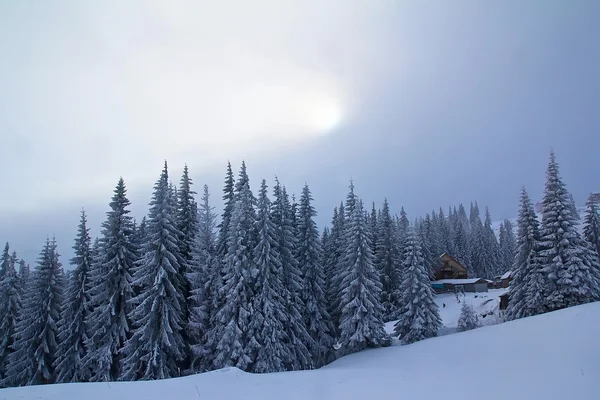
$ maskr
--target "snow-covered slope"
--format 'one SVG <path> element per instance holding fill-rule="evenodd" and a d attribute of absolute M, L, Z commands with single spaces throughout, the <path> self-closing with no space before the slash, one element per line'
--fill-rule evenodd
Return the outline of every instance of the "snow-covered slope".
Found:
<path fill-rule="evenodd" d="M 600 336 L 600 302 L 458 334 L 434 338 L 411 345 L 369 350 L 343 358 L 319 370 L 258 375 L 248 374 L 234 368 L 177 379 L 147 382 L 54 385 L 0 390 L 0 399 L 15 400 L 106 400 L 143 400 L 254 399 L 258 400 L 357 399 L 439 399 L 454 400 L 475 399 L 479 400 L 534 399 L 597 399 L 600 379 L 600 348 L 596 339 Z"/>

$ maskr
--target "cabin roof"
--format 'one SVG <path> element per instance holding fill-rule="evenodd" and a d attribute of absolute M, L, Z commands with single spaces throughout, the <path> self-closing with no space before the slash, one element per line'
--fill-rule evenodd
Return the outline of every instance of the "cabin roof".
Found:
<path fill-rule="evenodd" d="M 502 275 L 500 279 L 503 280 L 510 278 L 512 274 L 512 271 L 508 271 L 506 272 Z"/>

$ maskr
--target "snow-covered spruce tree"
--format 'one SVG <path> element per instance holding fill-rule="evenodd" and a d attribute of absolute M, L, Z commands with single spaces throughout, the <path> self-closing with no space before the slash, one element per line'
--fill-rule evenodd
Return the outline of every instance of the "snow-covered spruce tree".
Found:
<path fill-rule="evenodd" d="M 215 281 L 211 277 L 219 273 L 215 266 L 217 261 L 216 254 L 216 240 L 215 236 L 216 216 L 209 202 L 210 197 L 208 186 L 204 184 L 204 191 L 198 211 L 198 229 L 196 262 L 192 266 L 188 275 L 191 285 L 191 291 L 190 298 L 192 306 L 187 327 L 188 334 L 192 340 L 191 348 L 192 356 L 191 370 L 197 372 L 210 368 L 210 357 L 207 340 L 207 335 L 210 325 L 210 317 L 213 313 L 212 300 L 214 296 L 212 284 Z"/>
<path fill-rule="evenodd" d="M 128 338 L 131 325 L 128 313 L 131 309 L 130 301 L 133 296 L 131 284 L 131 274 L 134 264 L 138 258 L 138 251 L 133 233 L 133 222 L 128 208 L 130 204 L 124 181 L 120 178 L 110 203 L 110 210 L 107 214 L 107 218 L 102 225 L 102 235 L 94 250 L 98 253 L 93 260 L 93 267 L 90 274 L 91 286 L 90 291 L 92 310 L 87 322 L 90 336 L 85 345 L 87 351 L 82 363 L 82 369 L 92 370 L 89 381 L 113 381 L 119 378 L 121 370 L 121 357 L 120 351 Z"/>
<path fill-rule="evenodd" d="M 487 268 L 488 273 L 487 278 L 491 278 L 495 275 L 500 275 L 504 273 L 500 260 L 500 250 L 497 238 L 492 228 L 492 222 L 491 215 L 487 206 L 486 207 L 485 212 L 484 231 L 483 229 L 486 249 L 486 254 L 488 258 L 487 263 Z"/>
<path fill-rule="evenodd" d="M 397 231 L 390 213 L 389 206 L 386 198 L 383 204 L 379 225 L 378 242 L 376 247 L 377 251 L 375 254 L 375 265 L 377 266 L 379 274 L 379 279 L 382 285 L 381 296 L 381 300 L 383 308 L 383 315 L 384 321 L 389 321 L 397 312 L 401 307 L 401 299 L 395 296 L 400 283 L 400 256 L 399 243 L 397 237 Z"/>
<path fill-rule="evenodd" d="M 435 253 L 434 249 L 434 245 L 432 241 L 432 233 L 431 218 L 429 214 L 425 214 L 427 215 L 420 221 L 417 233 L 417 236 L 422 249 L 422 253 L 426 269 L 433 278 L 433 270 L 437 265 L 437 261 L 440 254 Z"/>
<path fill-rule="evenodd" d="M 462 332 L 475 329 L 479 327 L 479 320 L 477 315 L 474 311 L 472 306 L 466 301 L 463 301 L 460 317 L 459 316 L 457 327 L 457 332 Z"/>
<path fill-rule="evenodd" d="M 407 244 L 408 233 L 410 229 L 410 223 L 407 217 L 407 213 L 405 212 L 404 207 L 401 207 L 401 211 L 399 216 L 397 219 L 396 226 L 397 232 L 396 236 L 398 244 L 398 250 L 401 257 L 403 257 Z"/>
<path fill-rule="evenodd" d="M 192 288 L 192 284 L 189 274 L 193 271 L 197 271 L 198 255 L 197 243 L 198 227 L 198 207 L 194 197 L 196 193 L 192 189 L 193 182 L 189 175 L 188 165 L 185 165 L 180 182 L 180 187 L 178 193 L 178 200 L 175 218 L 177 228 L 182 236 L 179 237 L 181 260 L 179 275 L 182 275 L 183 286 L 181 290 L 183 295 L 182 314 L 182 318 L 185 324 L 189 323 L 191 310 L 194 306 L 193 300 L 190 296 Z M 187 328 L 182 332 L 184 342 L 188 348 L 193 344 L 198 344 L 197 340 L 189 336 Z M 188 369 L 191 361 L 190 354 L 186 352 L 183 366 Z"/>
<path fill-rule="evenodd" d="M 166 161 L 161 175 L 155 185 L 147 222 L 147 241 L 143 249 L 143 256 L 134 268 L 133 285 L 141 288 L 139 295 L 130 302 L 136 306 L 129 314 L 134 327 L 133 336 L 126 343 L 123 349 L 125 356 L 122 380 L 151 380 L 175 377 L 180 375 L 180 365 L 188 350 L 182 334 L 185 322 L 184 299 L 184 279 L 182 269 L 186 262 L 182 255 L 182 233 L 177 226 L 177 205 L 169 190 L 168 169 Z"/>
<path fill-rule="evenodd" d="M 600 257 L 600 213 L 598 203 L 597 205 L 593 195 L 590 195 L 586 203 L 586 210 L 585 214 L 584 221 L 583 233 L 585 238 L 593 247 Z"/>
<path fill-rule="evenodd" d="M 559 174 L 559 166 L 552 151 L 546 174 L 547 179 L 542 204 L 542 214 L 541 237 L 540 241 L 542 262 L 549 281 L 545 307 L 550 311 L 556 310 L 589 302 L 596 299 L 600 288 L 596 287 L 587 251 L 588 248 L 578 231 L 576 226 L 577 222 L 572 210 L 569 194 Z"/>
<path fill-rule="evenodd" d="M 443 252 L 451 254 L 454 248 L 452 230 L 449 223 L 449 220 L 446 218 L 442 208 L 440 207 L 438 215 L 439 230 Z"/>
<path fill-rule="evenodd" d="M 412 232 L 408 233 L 406 257 L 404 261 L 404 272 L 399 290 L 402 296 L 403 307 L 398 316 L 399 320 L 394 327 L 394 333 L 404 345 L 435 336 L 442 323 L 439 313 L 439 308 L 434 300 L 434 292 L 430 282 L 430 277 L 425 268 L 418 241 Z"/>
<path fill-rule="evenodd" d="M 286 307 L 287 300 L 284 296 L 286 292 L 283 282 L 283 272 L 277 248 L 275 225 L 271 219 L 271 204 L 267 194 L 267 185 L 263 178 L 258 199 L 256 227 L 258 234 L 258 243 L 254 250 L 254 261 L 257 271 L 253 308 L 254 312 L 251 319 L 248 333 L 249 347 L 255 349 L 256 353 L 251 370 L 258 373 L 285 371 L 287 362 L 290 358 L 292 349 L 288 346 L 289 340 L 286 329 L 289 322 Z"/>
<path fill-rule="evenodd" d="M 544 307 L 545 293 L 547 289 L 546 278 L 539 256 L 539 240 L 540 236 L 539 223 L 532 203 L 524 187 L 521 194 L 519 213 L 517 223 L 517 251 L 512 265 L 513 279 L 509 288 L 509 303 L 504 317 L 509 320 L 540 314 L 546 311 Z"/>
<path fill-rule="evenodd" d="M 9 257 L 9 244 L 7 243 L 0 259 L 0 297 L 1 301 L 0 306 L 0 384 L 5 377 L 5 373 L 9 354 L 12 352 L 12 346 L 16 327 L 21 306 L 21 282 L 16 270 L 16 253 Z"/>
<path fill-rule="evenodd" d="M 470 251 L 467 233 L 465 229 L 465 225 L 460 221 L 457 218 L 454 222 L 454 251 L 452 255 L 465 266 L 468 266 L 470 259 Z"/>
<path fill-rule="evenodd" d="M 371 211 L 368 217 L 368 223 L 370 234 L 371 234 L 372 254 L 376 254 L 377 250 L 378 237 L 379 231 L 379 226 L 378 213 L 375 206 L 375 202 L 373 202 Z M 378 260 L 374 260 L 375 263 Z"/>
<path fill-rule="evenodd" d="M 26 264 L 25 260 L 21 259 L 20 261 L 19 259 L 19 266 L 18 275 L 20 283 L 21 295 L 21 297 L 23 297 L 23 293 L 26 289 L 27 285 L 29 281 L 30 273 L 30 268 L 28 264 Z"/>
<path fill-rule="evenodd" d="M 334 341 L 332 337 L 333 327 L 331 319 L 327 311 L 327 305 L 325 295 L 325 281 L 323 265 L 323 254 L 316 223 L 314 219 L 317 213 L 311 203 L 313 199 L 309 187 L 305 185 L 302 192 L 298 209 L 298 243 L 296 251 L 296 258 L 298 262 L 298 267 L 303 277 L 304 285 L 301 289 L 301 298 L 305 308 L 304 322 L 313 341 L 309 350 L 312 356 L 313 365 L 317 368 L 331 361 L 334 355 L 333 350 Z"/>
<path fill-rule="evenodd" d="M 340 326 L 339 324 L 341 350 L 342 354 L 348 354 L 356 352 L 368 347 L 388 346 L 391 342 L 389 335 L 385 332 L 383 318 L 383 307 L 381 303 L 381 282 L 373 264 L 373 258 L 366 223 L 363 212 L 362 202 L 358 201 L 351 183 L 346 202 L 346 208 L 348 219 L 345 227 L 344 238 L 346 249 L 341 265 L 340 273 L 342 278 L 342 292 L 340 304 Z"/>
<path fill-rule="evenodd" d="M 63 287 L 62 276 L 62 268 L 58 258 L 56 241 L 47 239 L 46 243 L 41 253 L 30 284 L 26 293 L 15 329 L 13 350 L 8 357 L 8 365 L 3 382 L 3 386 L 18 386 L 54 383 L 56 376 L 54 366 L 57 349 L 58 324 Z"/>
<path fill-rule="evenodd" d="M 235 180 L 230 161 L 227 166 L 222 198 L 224 205 L 223 211 L 221 215 L 220 222 L 217 226 L 218 232 L 215 245 L 215 254 L 211 264 L 211 272 L 209 276 L 206 285 L 211 294 L 209 298 L 210 304 L 208 311 L 208 330 L 205 336 L 205 348 L 207 353 L 205 369 L 213 369 L 217 343 L 220 338 L 218 333 L 223 327 L 221 323 L 217 320 L 217 313 L 224 307 L 227 300 L 225 291 L 223 290 L 226 258 L 228 253 L 228 238 L 234 204 L 235 190 Z"/>
<path fill-rule="evenodd" d="M 297 245 L 297 238 L 294 233 L 292 222 L 292 210 L 286 190 L 277 179 L 273 191 L 273 202 L 271 206 L 271 218 L 275 227 L 276 250 L 281 263 L 283 284 L 286 291 L 284 295 L 289 320 L 285 328 L 289 342 L 291 359 L 286 360 L 286 369 L 291 370 L 313 369 L 312 357 L 309 349 L 316 347 L 304 324 L 304 316 L 306 312 L 306 307 L 301 296 L 301 291 L 305 286 L 303 276 L 298 267 L 298 261 L 295 257 Z"/>
<path fill-rule="evenodd" d="M 340 336 L 336 329 L 339 325 L 340 314 L 339 303 L 341 296 L 341 277 L 339 273 L 340 264 L 344 254 L 346 244 L 343 239 L 345 222 L 343 207 L 335 207 L 333 213 L 331 230 L 325 250 L 325 258 L 324 262 L 326 295 L 328 311 L 334 327 L 333 337 Z"/>
<path fill-rule="evenodd" d="M 502 266 L 502 272 L 508 271 L 512 269 L 512 263 L 513 263 L 516 251 L 516 241 L 513 229 L 512 223 L 506 218 L 500 227 L 499 238 L 499 245 L 500 263 Z"/>
<path fill-rule="evenodd" d="M 90 274 L 92 261 L 91 246 L 91 239 L 87 225 L 87 218 L 85 213 L 82 209 L 78 231 L 74 246 L 74 256 L 70 261 L 74 268 L 67 284 L 67 289 L 61 309 L 61 319 L 59 329 L 59 345 L 55 364 L 58 383 L 81 382 L 86 380 L 90 376 L 90 371 L 85 369 L 85 365 L 82 361 L 86 353 L 84 344 L 90 336 L 87 324 L 88 319 L 92 309 L 89 291 L 91 285 Z"/>
<path fill-rule="evenodd" d="M 433 266 L 436 266 L 439 262 L 439 257 L 445 252 L 444 247 L 442 243 L 442 237 L 441 235 L 439 218 L 435 210 L 432 210 L 431 217 L 431 222 L 430 241 L 432 248 L 432 256 Z"/>
<path fill-rule="evenodd" d="M 258 349 L 250 344 L 248 334 L 253 313 L 253 300 L 257 270 L 253 261 L 254 257 L 253 251 L 257 242 L 257 234 L 255 228 L 256 215 L 255 208 L 256 200 L 250 188 L 245 163 L 242 164 L 238 179 L 235 185 L 235 194 L 232 201 L 233 206 L 227 234 L 227 251 L 223 263 L 223 286 L 219 289 L 223 294 L 224 302 L 215 314 L 216 319 L 214 327 L 209 333 L 214 344 L 214 354 L 213 367 L 217 369 L 232 366 L 246 371 L 250 369 L 255 359 Z"/>

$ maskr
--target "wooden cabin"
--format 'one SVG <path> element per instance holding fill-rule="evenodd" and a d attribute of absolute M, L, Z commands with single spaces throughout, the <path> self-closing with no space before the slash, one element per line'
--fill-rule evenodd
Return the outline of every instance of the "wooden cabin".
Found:
<path fill-rule="evenodd" d="M 468 279 L 468 272 L 467 268 L 447 253 L 445 253 L 440 256 L 440 261 L 439 265 L 435 268 L 433 273 L 435 280 L 452 279 Z"/>

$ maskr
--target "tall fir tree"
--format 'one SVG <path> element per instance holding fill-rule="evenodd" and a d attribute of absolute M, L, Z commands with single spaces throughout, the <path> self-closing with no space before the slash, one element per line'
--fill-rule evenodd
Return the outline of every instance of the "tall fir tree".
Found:
<path fill-rule="evenodd" d="M 292 350 L 290 359 L 285 363 L 288 370 L 313 369 L 312 357 L 309 349 L 316 347 L 314 341 L 308 332 L 304 323 L 304 316 L 306 312 L 306 307 L 301 296 L 301 292 L 306 285 L 302 274 L 298 267 L 298 261 L 295 256 L 297 245 L 297 238 L 294 233 L 292 222 L 292 210 L 286 190 L 277 179 L 273 191 L 273 202 L 271 206 L 271 217 L 275 227 L 276 249 L 281 263 L 283 283 L 285 290 L 286 307 L 289 319 L 286 329 L 290 347 Z"/>
<path fill-rule="evenodd" d="M 9 244 L 7 243 L 0 259 L 0 363 L 0 383 L 5 378 L 5 374 L 8 358 L 12 351 L 12 347 L 19 314 L 21 310 L 21 283 L 16 268 L 16 253 L 9 257 Z"/>
<path fill-rule="evenodd" d="M 204 184 L 204 190 L 198 212 L 198 230 L 197 253 L 196 261 L 188 275 L 191 282 L 191 293 L 190 297 L 192 306 L 187 329 L 192 342 L 191 348 L 192 354 L 192 371 L 200 371 L 210 368 L 210 353 L 207 342 L 207 336 L 210 325 L 211 316 L 213 313 L 212 300 L 215 294 L 213 286 L 219 272 L 217 268 L 215 228 L 216 224 L 216 216 L 209 202 L 210 197 L 208 186 Z"/>
<path fill-rule="evenodd" d="M 213 368 L 221 368 L 231 366 L 245 370 L 249 370 L 253 364 L 256 349 L 248 345 L 249 341 L 248 334 L 253 312 L 253 300 L 257 268 L 253 262 L 254 256 L 253 251 L 257 242 L 257 234 L 255 230 L 256 213 L 255 208 L 256 200 L 250 188 L 245 164 L 243 161 L 238 179 L 235 185 L 235 192 L 227 236 L 227 251 L 223 263 L 223 285 L 220 289 L 224 295 L 225 302 L 221 306 L 216 313 L 215 327 L 210 331 L 211 340 L 214 344 L 214 353 Z"/>
<path fill-rule="evenodd" d="M 30 268 L 28 264 L 26 263 L 24 259 L 20 259 L 18 265 L 19 263 L 19 268 L 18 273 L 21 296 L 23 299 L 23 294 L 25 290 L 26 292 L 28 281 L 29 283 L 30 272 Z"/>
<path fill-rule="evenodd" d="M 175 219 L 177 228 L 180 233 L 179 241 L 181 261 L 179 274 L 183 277 L 182 296 L 182 319 L 186 325 L 190 319 L 191 309 L 195 306 L 191 296 L 192 284 L 189 274 L 193 271 L 197 270 L 198 256 L 197 240 L 198 232 L 198 207 L 195 198 L 196 192 L 192 190 L 193 182 L 189 175 L 188 165 L 185 165 L 180 182 L 180 187 L 178 193 L 178 201 L 175 215 Z M 183 339 L 187 348 L 196 343 L 196 339 L 188 335 L 188 329 L 183 330 Z M 186 352 L 184 365 L 187 370 L 191 360 L 188 352 Z"/>
<path fill-rule="evenodd" d="M 409 231 L 407 243 L 406 257 L 404 261 L 404 272 L 399 289 L 402 299 L 403 307 L 398 320 L 394 327 L 394 335 L 398 336 L 404 345 L 435 336 L 442 323 L 439 313 L 439 308 L 435 302 L 433 289 L 430 282 L 430 277 L 426 270 L 419 243 L 413 232 Z"/>
<path fill-rule="evenodd" d="M 3 383 L 4 386 L 18 386 L 54 383 L 56 379 L 55 363 L 58 345 L 58 325 L 63 292 L 62 269 L 57 251 L 56 241 L 47 239 L 33 274 L 33 278 L 23 301 L 22 307 L 15 330 L 13 350 L 8 357 L 8 365 Z"/>
<path fill-rule="evenodd" d="M 227 300 L 224 288 L 226 265 L 225 265 L 229 247 L 228 244 L 228 238 L 234 205 L 235 191 L 235 180 L 230 161 L 227 165 L 222 198 L 224 206 L 220 222 L 217 226 L 218 233 L 215 245 L 215 254 L 211 264 L 211 272 L 209 280 L 206 284 L 208 290 L 212 293 L 209 299 L 210 303 L 208 318 L 208 330 L 204 338 L 205 350 L 210 356 L 210 360 L 206 360 L 206 369 L 211 369 L 215 368 L 214 357 L 217 353 L 216 346 L 220 338 L 218 332 L 222 329 L 222 325 L 218 320 L 218 313 L 226 304 Z"/>
<path fill-rule="evenodd" d="M 180 376 L 180 368 L 188 349 L 183 337 L 183 330 L 185 322 L 184 279 L 182 274 L 186 261 L 182 253 L 183 246 L 181 238 L 185 235 L 177 227 L 177 204 L 169 189 L 168 167 L 166 161 L 161 175 L 154 187 L 147 224 L 147 233 L 148 239 L 143 249 L 143 256 L 134 269 L 133 285 L 141 288 L 140 294 L 131 301 L 136 306 L 129 314 L 135 328 L 133 335 L 126 343 L 123 350 L 125 356 L 122 380 L 134 380 L 139 379 L 148 380 L 170 378 Z"/>
<path fill-rule="evenodd" d="M 383 314 L 384 310 L 381 301 L 381 294 L 382 286 L 374 266 L 369 235 L 363 212 L 362 202 L 358 200 L 354 192 L 354 187 L 351 183 L 346 202 L 346 212 L 348 219 L 344 232 L 345 252 L 340 265 L 341 283 L 340 319 L 339 328 L 342 353 L 347 354 L 359 351 L 367 347 L 378 347 L 390 344 L 390 339 L 384 329 Z"/>
<path fill-rule="evenodd" d="M 338 336 L 337 328 L 339 325 L 340 314 L 339 303 L 341 295 L 341 285 L 339 269 L 345 251 L 344 234 L 345 221 L 343 208 L 335 207 L 333 213 L 331 230 L 325 250 L 325 269 L 326 295 L 328 307 L 328 311 L 334 327 L 334 337 Z"/>
<path fill-rule="evenodd" d="M 312 356 L 312 364 L 316 367 L 320 367 L 333 359 L 333 328 L 331 319 L 328 313 L 325 292 L 325 279 L 323 265 L 323 253 L 315 220 L 317 213 L 311 203 L 313 199 L 309 187 L 305 185 L 301 194 L 298 212 L 298 243 L 296 251 L 296 258 L 298 262 L 298 268 L 302 275 L 304 284 L 300 292 L 302 302 L 304 306 L 304 322 L 312 341 L 309 350 Z"/>
<path fill-rule="evenodd" d="M 395 296 L 400 283 L 400 269 L 401 257 L 398 238 L 394 223 L 390 213 L 389 204 L 385 198 L 383 205 L 379 223 L 375 257 L 375 265 L 377 266 L 379 274 L 379 279 L 382 285 L 381 296 L 381 300 L 383 308 L 383 316 L 384 320 L 389 321 L 397 312 L 401 307 L 401 299 Z"/>
<path fill-rule="evenodd" d="M 599 207 L 596 200 L 594 195 L 590 195 L 586 203 L 586 210 L 585 214 L 584 221 L 583 233 L 585 238 L 593 247 L 598 255 L 600 257 L 600 214 Z"/>
<path fill-rule="evenodd" d="M 487 278 L 491 278 L 496 275 L 501 275 L 506 271 L 502 271 L 500 259 L 500 250 L 498 241 L 495 233 L 492 227 L 492 222 L 491 215 L 487 206 L 486 205 L 485 214 L 484 229 L 483 231 L 486 250 L 487 262 Z"/>
<path fill-rule="evenodd" d="M 133 233 L 133 223 L 129 208 L 130 204 L 124 180 L 121 178 L 115 188 L 107 218 L 102 225 L 102 236 L 95 248 L 96 259 L 92 261 L 94 266 L 90 274 L 91 284 L 90 293 L 92 305 L 92 310 L 87 322 L 90 336 L 85 345 L 87 352 L 82 362 L 85 368 L 92 371 L 90 381 L 110 381 L 117 380 L 121 373 L 121 349 L 128 338 L 131 326 L 129 315 L 133 293 L 131 285 L 131 274 L 134 264 L 138 258 L 138 251 Z"/>
<path fill-rule="evenodd" d="M 285 297 L 286 292 L 283 281 L 283 271 L 278 251 L 276 228 L 271 218 L 271 204 L 267 194 L 267 185 L 263 178 L 258 199 L 256 227 L 258 234 L 258 242 L 254 252 L 254 260 L 257 270 L 255 293 L 253 300 L 253 313 L 249 329 L 249 347 L 253 350 L 251 371 L 259 373 L 284 371 L 292 350 L 288 344 L 289 340 L 286 329 L 289 319 L 286 308 L 287 299 Z"/>
<path fill-rule="evenodd" d="M 70 261 L 74 268 L 70 277 L 61 310 L 61 317 L 59 333 L 59 344 L 56 362 L 57 382 L 61 383 L 80 382 L 85 381 L 90 375 L 90 371 L 85 369 L 85 365 L 82 361 L 86 353 L 85 343 L 91 337 L 87 324 L 88 319 L 92 311 L 91 297 L 89 292 L 91 284 L 90 279 L 90 273 L 92 266 L 91 239 L 87 225 L 87 214 L 82 210 L 78 231 L 73 248 L 74 256 Z"/>
<path fill-rule="evenodd" d="M 598 298 L 599 289 L 595 284 L 593 267 L 590 263 L 588 249 L 577 228 L 577 218 L 573 213 L 570 197 L 565 185 L 560 177 L 559 166 L 552 151 L 546 174 L 546 181 L 544 195 L 542 202 L 541 249 L 542 262 L 549 281 L 546 303 L 547 310 L 551 311 L 589 302 Z"/>
<path fill-rule="evenodd" d="M 506 310 L 505 319 L 511 320 L 543 313 L 544 309 L 544 296 L 546 289 L 546 277 L 542 269 L 539 254 L 539 241 L 540 237 L 539 222 L 532 203 L 524 187 L 521 193 L 519 213 L 517 223 L 517 251 L 512 265 L 513 279 L 509 288 L 509 303 Z"/>

